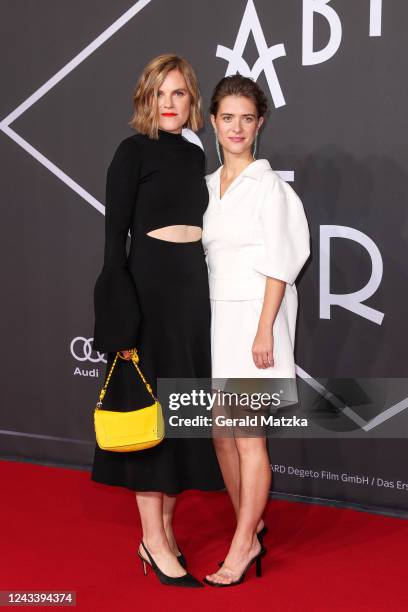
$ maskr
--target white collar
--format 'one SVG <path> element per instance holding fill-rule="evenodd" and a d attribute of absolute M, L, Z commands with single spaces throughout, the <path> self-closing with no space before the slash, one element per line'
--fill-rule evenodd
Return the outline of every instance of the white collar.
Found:
<path fill-rule="evenodd" d="M 258 159 L 250 163 L 236 178 L 242 178 L 246 177 L 254 179 L 260 181 L 266 170 L 271 170 L 270 162 L 266 159 Z M 223 166 L 220 166 L 216 171 L 206 176 L 207 182 L 209 185 L 213 186 L 214 184 L 219 178 Z"/>

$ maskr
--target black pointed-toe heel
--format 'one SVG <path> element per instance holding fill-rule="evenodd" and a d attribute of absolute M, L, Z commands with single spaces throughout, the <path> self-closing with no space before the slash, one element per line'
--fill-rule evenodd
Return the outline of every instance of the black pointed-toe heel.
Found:
<path fill-rule="evenodd" d="M 228 583 L 217 583 L 212 581 L 205 578 L 202 581 L 209 585 L 216 587 L 226 587 L 235 586 L 242 583 L 244 581 L 246 574 L 253 563 L 255 563 L 257 577 L 262 577 L 262 557 L 266 554 L 266 550 L 263 546 L 259 553 L 254 557 L 249 562 L 238 580 Z"/>
<path fill-rule="evenodd" d="M 260 531 L 256 533 L 257 538 L 261 546 L 262 548 L 263 546 L 263 539 L 267 532 L 268 532 L 268 528 L 265 524 L 264 526 Z M 222 561 L 218 563 L 218 564 L 220 568 L 223 564 L 223 561 Z"/>
<path fill-rule="evenodd" d="M 203 584 L 189 573 L 179 577 L 171 577 L 163 573 L 157 565 L 145 545 L 143 541 L 141 541 L 141 545 L 147 557 L 147 559 L 142 556 L 138 549 L 137 554 L 141 560 L 143 568 L 144 575 L 147 575 L 147 566 L 150 565 L 161 583 L 170 586 L 188 587 L 197 588 L 204 587 Z"/>
<path fill-rule="evenodd" d="M 183 568 L 186 569 L 187 567 L 187 563 L 186 559 L 181 551 L 180 552 L 179 556 L 178 554 L 177 557 L 178 561 Z"/>

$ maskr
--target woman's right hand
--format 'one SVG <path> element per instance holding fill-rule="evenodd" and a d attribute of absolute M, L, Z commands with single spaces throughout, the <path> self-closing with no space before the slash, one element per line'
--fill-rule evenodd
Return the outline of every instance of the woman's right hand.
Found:
<path fill-rule="evenodd" d="M 130 360 L 131 358 L 131 353 L 133 349 L 127 349 L 129 350 L 125 350 L 119 351 L 119 352 L 122 358 L 126 360 Z"/>

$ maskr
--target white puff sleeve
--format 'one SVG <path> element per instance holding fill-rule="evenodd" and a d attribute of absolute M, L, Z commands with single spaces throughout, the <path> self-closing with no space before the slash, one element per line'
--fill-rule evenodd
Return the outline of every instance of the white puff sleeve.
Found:
<path fill-rule="evenodd" d="M 263 194 L 260 205 L 259 217 L 262 245 L 259 253 L 255 259 L 253 267 L 258 272 L 267 276 L 282 280 L 291 285 L 295 282 L 296 278 L 309 256 L 310 252 L 310 238 L 307 220 L 301 200 L 289 184 L 288 184 L 274 172 L 273 183 L 268 176 L 268 185 Z"/>

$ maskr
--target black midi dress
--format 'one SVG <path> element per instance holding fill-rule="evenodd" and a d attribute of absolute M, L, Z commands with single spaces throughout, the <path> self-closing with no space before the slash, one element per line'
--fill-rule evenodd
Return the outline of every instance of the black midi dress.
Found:
<path fill-rule="evenodd" d="M 165 241 L 147 235 L 151 230 L 178 224 L 202 227 L 202 218 L 208 203 L 208 193 L 205 181 L 205 157 L 201 148 L 188 141 L 181 135 L 160 130 L 157 140 L 138 134 L 126 138 L 118 146 L 108 169 L 106 189 L 105 236 L 104 266 L 96 282 L 94 293 L 95 321 L 93 349 L 107 353 L 105 379 L 117 351 L 137 347 L 141 369 L 157 394 L 157 378 L 211 378 L 210 327 L 211 319 L 207 268 L 201 241 L 182 243 Z M 173 495 L 187 489 L 214 490 L 225 488 L 211 438 L 166 438 L 154 448 L 129 452 L 106 451 L 95 446 L 91 479 L 104 484 L 121 486 L 137 491 L 159 491 Z M 132 410 L 152 403 L 131 362 L 118 359 L 102 407 L 108 410 Z M 128 231 L 132 234 L 129 253 L 125 250 Z"/>

